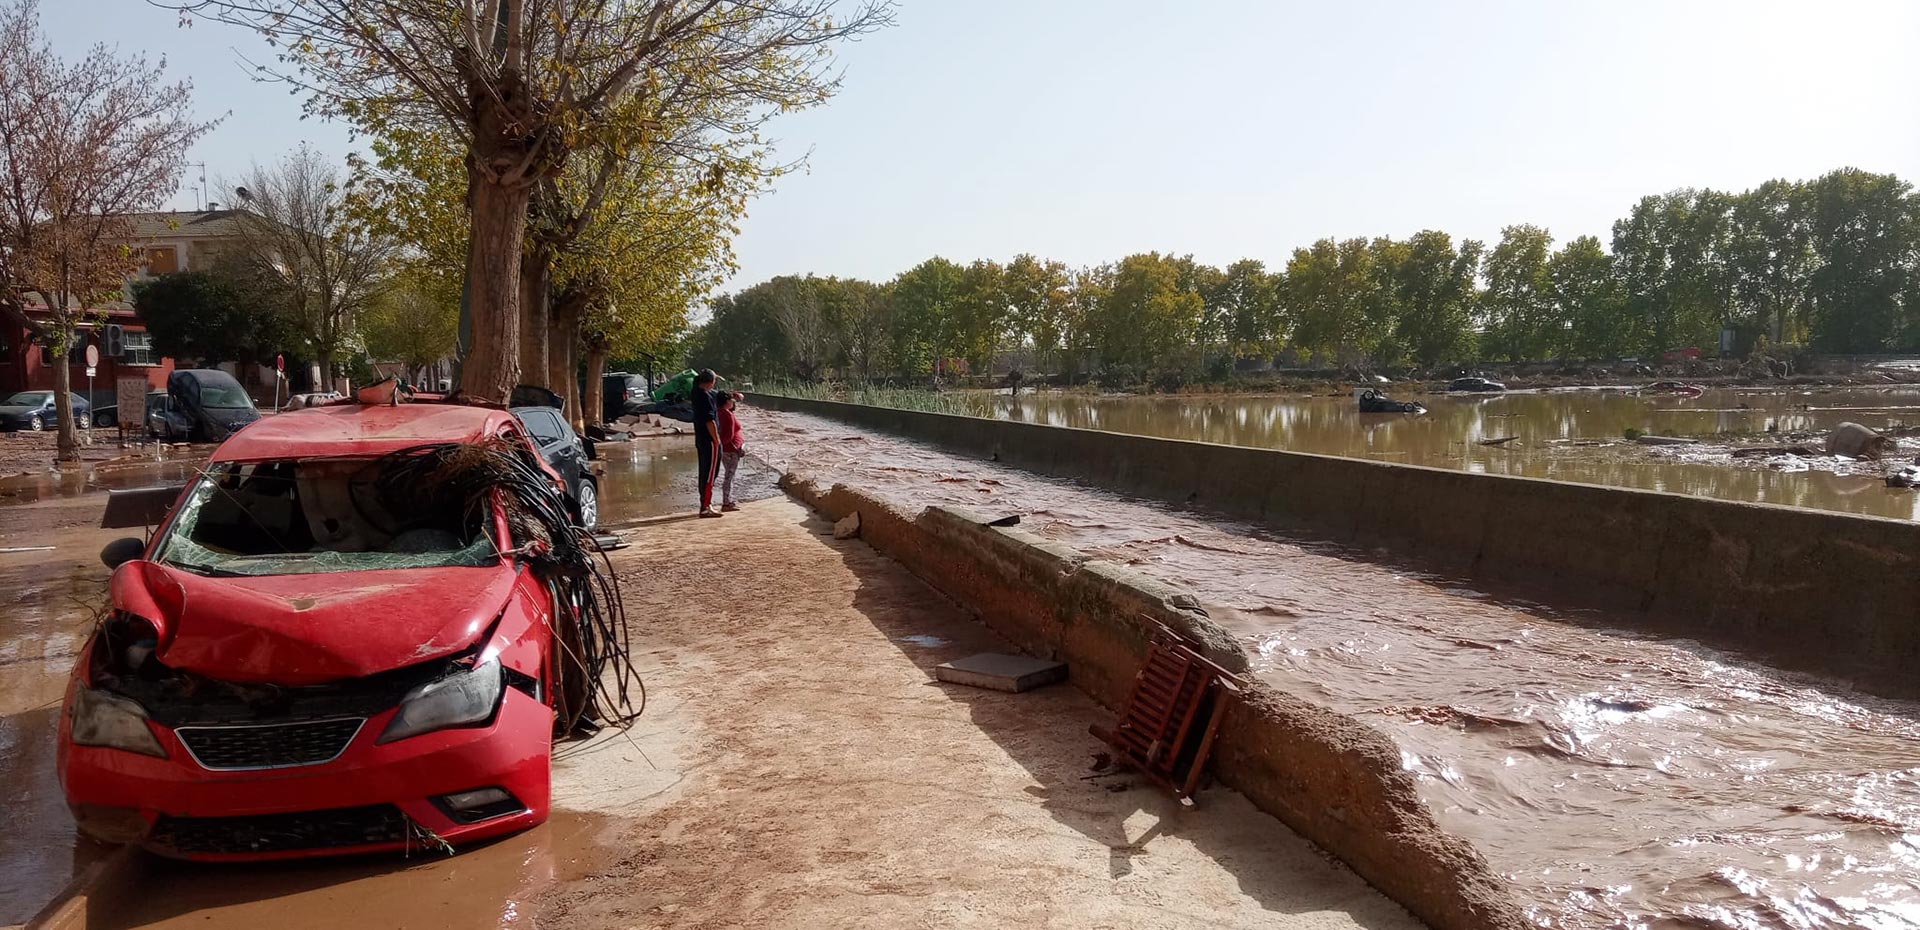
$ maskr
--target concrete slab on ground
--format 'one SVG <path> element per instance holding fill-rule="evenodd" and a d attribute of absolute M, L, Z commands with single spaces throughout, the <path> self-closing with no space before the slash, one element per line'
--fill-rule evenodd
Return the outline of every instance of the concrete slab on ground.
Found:
<path fill-rule="evenodd" d="M 938 680 L 987 689 L 1017 693 L 1066 680 L 1067 668 L 1064 663 L 1027 656 L 998 653 L 983 653 L 938 664 L 933 671 Z"/>

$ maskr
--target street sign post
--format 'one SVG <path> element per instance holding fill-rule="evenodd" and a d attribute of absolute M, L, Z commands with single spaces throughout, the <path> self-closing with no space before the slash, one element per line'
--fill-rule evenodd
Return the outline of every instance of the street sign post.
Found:
<path fill-rule="evenodd" d="M 281 386 L 285 379 L 285 357 L 282 353 L 276 355 L 275 365 L 276 371 L 274 402 L 274 411 L 278 412 L 280 408 L 280 396 Z"/>
<path fill-rule="evenodd" d="M 85 375 L 88 380 L 88 394 L 87 401 L 89 408 L 88 417 L 90 421 L 94 419 L 92 409 L 96 402 L 94 390 L 94 382 L 100 357 L 100 350 L 97 345 L 90 343 L 85 347 L 85 358 L 86 362 Z M 86 425 L 90 428 L 93 424 L 91 422 Z"/>

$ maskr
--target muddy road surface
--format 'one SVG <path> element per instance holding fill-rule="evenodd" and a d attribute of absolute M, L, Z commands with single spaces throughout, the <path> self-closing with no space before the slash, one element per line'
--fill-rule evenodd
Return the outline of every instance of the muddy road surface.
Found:
<path fill-rule="evenodd" d="M 1373 558 L 1280 537 L 1263 530 L 1060 482 L 805 416 L 749 410 L 743 419 L 758 452 L 772 464 L 827 483 L 846 482 L 910 508 L 947 503 L 992 516 L 1021 514 L 1024 528 L 1194 591 L 1257 657 L 1257 673 L 1277 686 L 1369 721 L 1396 740 L 1442 825 L 1473 842 L 1523 893 L 1531 916 L 1543 927 L 1776 930 L 1920 928 L 1920 704 L 1867 698 L 1838 682 L 1799 677 L 1694 644 L 1622 631 L 1597 614 L 1563 614 L 1411 572 Z"/>

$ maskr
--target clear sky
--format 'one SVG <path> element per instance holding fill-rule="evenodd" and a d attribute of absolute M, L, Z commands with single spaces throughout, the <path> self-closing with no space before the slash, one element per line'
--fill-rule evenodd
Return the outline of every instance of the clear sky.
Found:
<path fill-rule="evenodd" d="M 884 279 L 936 253 L 961 261 L 1030 251 L 1078 265 L 1158 248 L 1221 264 L 1249 255 L 1276 264 L 1313 238 L 1408 234 L 1427 227 L 1489 240 L 1507 223 L 1539 223 L 1561 238 L 1600 234 L 1641 195 L 1692 185 L 1740 190 L 1771 177 L 1807 178 L 1844 165 L 1920 178 L 1920 4 L 1909 0 L 1655 0 L 1458 2 L 1137 2 L 1133 0 L 900 0 L 896 25 L 843 50 L 844 90 L 824 108 L 783 118 L 770 129 L 788 155 L 809 154 L 810 169 L 755 203 L 739 243 L 741 286 L 776 274 L 811 272 Z M 98 40 L 167 55 L 173 68 L 193 78 L 201 111 L 233 114 L 196 151 L 215 181 L 308 141 L 342 156 L 351 145 L 343 128 L 304 121 L 286 89 L 249 82 L 232 49 L 264 52 L 248 35 L 207 22 L 179 30 L 174 15 L 136 0 L 43 0 L 46 27 L 64 51 Z"/>

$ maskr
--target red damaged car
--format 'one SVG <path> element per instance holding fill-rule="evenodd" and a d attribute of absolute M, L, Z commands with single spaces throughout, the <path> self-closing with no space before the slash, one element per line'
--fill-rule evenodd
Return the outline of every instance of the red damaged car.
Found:
<path fill-rule="evenodd" d="M 526 828 L 546 819 L 558 674 L 554 608 L 561 586 L 534 569 L 505 492 L 478 493 L 435 480 L 392 481 L 413 448 L 480 442 L 532 454 L 517 420 L 505 410 L 448 404 L 365 406 L 352 403 L 279 414 L 250 425 L 222 444 L 199 479 L 180 494 L 149 541 L 121 540 L 109 546 L 111 613 L 86 645 L 72 678 L 59 728 L 59 771 L 67 799 L 83 831 L 110 842 L 136 842 L 165 855 L 198 859 L 270 858 L 410 848 L 439 848 Z"/>

